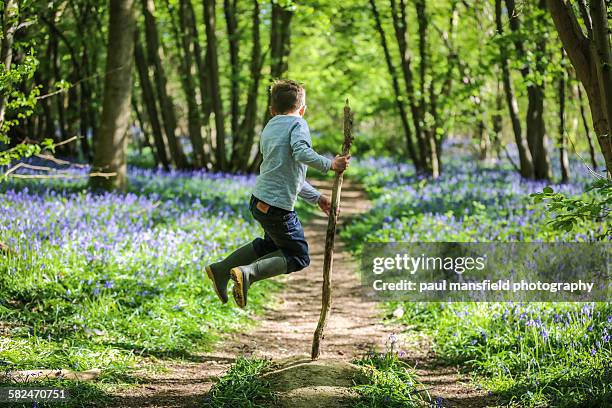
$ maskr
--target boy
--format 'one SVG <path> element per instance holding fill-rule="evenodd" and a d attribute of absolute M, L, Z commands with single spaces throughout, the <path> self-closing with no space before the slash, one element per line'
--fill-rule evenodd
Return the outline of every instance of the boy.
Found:
<path fill-rule="evenodd" d="M 330 170 L 342 173 L 349 164 L 350 156 L 337 156 L 333 161 L 318 154 L 313 150 L 308 126 L 303 117 L 306 109 L 304 88 L 299 83 L 289 80 L 279 80 L 272 85 L 270 111 L 273 116 L 262 131 L 260 145 L 263 159 L 250 202 L 250 212 L 263 228 L 264 235 L 236 250 L 225 259 L 206 267 L 207 275 L 212 281 L 216 292 L 222 303 L 228 302 L 227 287 L 230 278 L 234 283 L 232 294 L 239 307 L 246 307 L 249 287 L 254 282 L 282 274 L 301 270 L 309 265 L 308 247 L 302 227 L 294 210 L 294 204 L 298 196 L 313 205 L 317 204 L 328 215 L 331 204 L 329 198 L 323 195 L 305 181 L 307 165 L 325 173 Z"/>

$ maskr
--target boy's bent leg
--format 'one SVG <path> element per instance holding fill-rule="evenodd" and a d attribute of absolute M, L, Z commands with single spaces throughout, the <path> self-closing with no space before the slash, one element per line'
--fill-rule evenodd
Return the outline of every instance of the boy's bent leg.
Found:
<path fill-rule="evenodd" d="M 303 229 L 299 220 L 295 212 L 288 212 L 282 221 L 276 220 L 269 221 L 264 218 L 258 219 L 265 232 L 264 240 L 267 242 L 267 245 L 274 246 L 277 251 L 279 248 L 287 259 L 287 269 L 286 273 L 289 273 L 301 270 L 307 267 L 310 262 L 308 251 L 308 244 L 305 238 Z"/>
<path fill-rule="evenodd" d="M 216 293 L 222 303 L 226 303 L 228 301 L 227 286 L 230 279 L 230 272 L 231 268 L 242 265 L 249 265 L 260 257 L 255 249 L 253 242 L 251 242 L 234 251 L 223 260 L 206 266 L 206 271 L 208 276 L 211 280 Z"/>
<path fill-rule="evenodd" d="M 259 259 L 250 265 L 238 266 L 231 269 L 231 278 L 234 282 L 233 293 L 234 298 L 239 307 L 245 308 L 247 302 L 247 294 L 251 284 L 257 281 L 287 273 L 287 260 L 281 250 L 278 250 Z"/>
<path fill-rule="evenodd" d="M 233 295 L 239 307 L 245 307 L 247 303 L 248 290 L 254 282 L 282 274 L 298 271 L 308 266 L 310 262 L 308 254 L 308 245 L 305 238 L 303 229 L 296 215 L 293 211 L 281 222 L 277 220 L 269 222 L 263 218 L 259 220 L 266 233 L 264 239 L 258 242 L 264 242 L 271 247 L 271 243 L 279 249 L 259 259 L 250 265 L 238 266 L 231 269 L 231 278 L 234 282 Z"/>

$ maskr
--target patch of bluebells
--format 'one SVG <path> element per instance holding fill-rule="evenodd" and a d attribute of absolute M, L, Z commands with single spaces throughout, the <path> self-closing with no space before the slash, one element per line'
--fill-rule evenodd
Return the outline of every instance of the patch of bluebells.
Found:
<path fill-rule="evenodd" d="M 255 180 L 253 176 L 202 172 L 169 172 L 129 168 L 130 187 L 128 193 L 90 193 L 83 178 L 26 181 L 14 179 L 0 185 L 0 240 L 20 256 L 0 258 L 0 284 L 0 297 L 20 299 L 23 293 L 46 293 L 45 297 L 32 299 L 41 305 L 35 308 L 42 315 L 17 313 L 10 315 L 10 319 L 34 319 L 20 322 L 25 325 L 38 325 L 37 330 L 55 335 L 85 331 L 92 325 L 112 325 L 116 337 L 124 341 L 132 336 L 153 343 L 160 332 L 168 331 L 168 341 L 193 342 L 194 330 L 201 330 L 204 335 L 223 325 L 236 323 L 239 317 L 230 316 L 202 326 L 193 323 L 199 319 L 230 314 L 230 310 L 219 312 L 220 306 L 205 276 L 204 266 L 229 250 L 252 239 L 259 230 L 248 214 L 248 202 Z M 111 322 L 113 318 L 123 319 L 123 306 L 138 310 L 138 316 L 159 316 L 159 332 L 144 330 L 140 333 L 133 321 Z M 57 303 L 55 313 L 60 314 L 53 325 L 46 324 L 43 315 L 47 312 L 44 308 L 49 299 Z M 175 320 L 176 330 L 164 325 L 162 317 L 168 317 L 187 309 L 193 317 Z M 112 318 L 97 309 L 102 301 L 107 302 L 115 314 Z M 68 170 L 73 176 L 86 175 L 88 168 Z M 192 297 L 185 305 L 180 296 Z M 9 319 L 0 309 L 0 320 Z M 159 349 L 164 347 L 163 341 L 159 340 Z"/>
<path fill-rule="evenodd" d="M 612 343 L 612 305 L 607 303 L 412 303 L 390 302 L 385 306 L 391 316 L 399 307 L 404 311 L 395 318 L 409 326 L 416 325 L 432 334 L 437 352 L 450 360 L 468 362 L 486 378 L 485 384 L 496 392 L 505 393 L 521 402 L 521 406 L 546 405 L 573 406 L 595 404 L 609 392 L 612 381 Z M 509 165 L 485 165 L 462 157 L 445 160 L 442 176 L 437 180 L 430 180 L 416 175 L 410 165 L 395 163 L 387 159 L 371 159 L 360 161 L 355 167 L 363 183 L 370 191 L 374 205 L 369 213 L 359 218 L 342 232 L 358 251 L 361 242 L 370 241 L 437 242 L 538 241 L 594 241 L 604 228 L 595 222 L 580 223 L 571 233 L 555 231 L 549 226 L 550 215 L 545 213 L 544 206 L 534 204 L 529 194 L 540 191 L 550 183 L 523 180 Z M 583 195 L 586 184 L 594 180 L 580 164 L 572 170 L 573 181 L 569 184 L 552 186 L 555 190 L 570 196 Z"/>
<path fill-rule="evenodd" d="M 104 262 L 110 259 L 124 267 L 139 263 L 146 259 L 163 260 L 159 267 L 176 267 L 178 246 L 198 246 L 193 255 L 214 253 L 243 241 L 252 224 L 248 219 L 242 219 L 254 182 L 254 177 L 197 171 L 187 172 L 153 170 L 132 168 L 130 172 L 130 191 L 126 194 L 109 193 L 95 194 L 85 191 L 75 191 L 69 187 L 78 186 L 80 182 L 67 180 L 31 183 L 16 182 L 4 184 L 0 202 L 0 225 L 4 242 L 19 253 L 25 251 L 36 253 L 38 258 L 44 259 L 46 251 L 83 254 L 87 262 Z M 72 174 L 86 173 L 86 169 L 75 169 Z M 189 261 L 200 261 L 191 255 Z"/>
<path fill-rule="evenodd" d="M 375 197 L 373 208 L 356 229 L 348 228 L 347 236 L 357 232 L 371 240 L 386 241 L 421 242 L 445 241 L 452 242 L 521 241 L 592 241 L 603 231 L 603 227 L 594 223 L 583 223 L 571 233 L 553 231 L 549 224 L 550 215 L 545 213 L 545 206 L 534 204 L 529 194 L 542 191 L 550 182 L 524 180 L 511 166 L 500 164 L 495 166 L 483 164 L 477 161 L 456 158 L 445 161 L 443 173 L 439 179 L 431 180 L 418 176 L 410 165 L 394 163 L 388 159 L 375 159 L 371 158 L 357 163 L 357 173 Z M 572 196 L 582 195 L 585 185 L 593 180 L 586 169 L 576 166 L 571 183 L 554 185 L 554 190 Z"/>

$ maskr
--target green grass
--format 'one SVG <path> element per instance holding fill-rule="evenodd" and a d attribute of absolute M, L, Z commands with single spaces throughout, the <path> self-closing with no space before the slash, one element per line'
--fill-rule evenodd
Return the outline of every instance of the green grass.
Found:
<path fill-rule="evenodd" d="M 612 400 L 612 356 L 608 333 L 612 332 L 612 306 L 608 303 L 583 304 L 563 303 L 531 303 L 527 304 L 493 303 L 405 303 L 391 302 L 386 305 L 388 313 L 401 309 L 404 315 L 396 321 L 435 338 L 435 352 L 450 363 L 461 363 L 470 366 L 484 387 L 493 391 L 504 401 L 526 407 L 550 406 L 555 407 L 605 406 L 605 402 Z"/>
<path fill-rule="evenodd" d="M 249 310 L 238 309 L 231 300 L 226 306 L 220 304 L 204 271 L 205 265 L 260 234 L 259 228 L 247 212 L 253 178 L 197 173 L 161 173 L 134 169 L 130 179 L 132 192 L 126 195 L 117 194 L 91 195 L 83 191 L 83 182 L 57 181 L 3 184 L 0 194 L 0 240 L 13 249 L 13 254 L 0 254 L 0 368 L 6 370 L 46 369 L 103 370 L 99 380 L 90 384 L 62 381 L 57 384 L 74 390 L 75 398 L 60 406 L 71 407 L 89 406 L 93 402 L 102 401 L 118 386 L 128 386 L 135 381 L 130 372 L 144 357 L 161 365 L 168 359 L 188 359 L 195 353 L 211 350 L 220 335 L 237 330 L 247 329 L 264 304 L 268 304 L 279 284 L 272 281 L 260 282 L 249 295 Z"/>
<path fill-rule="evenodd" d="M 523 407 L 592 407 L 609 406 L 612 399 L 612 305 L 607 303 L 440 303 L 386 302 L 381 305 L 388 315 L 404 316 L 394 319 L 409 332 L 426 332 L 434 341 L 434 348 L 441 360 L 461 364 L 473 373 L 475 381 L 494 393 L 502 402 Z M 609 228 L 610 219 L 581 221 L 571 232 L 555 230 L 550 224 L 551 216 L 541 204 L 534 203 L 529 194 L 543 189 L 548 183 L 521 180 L 514 171 L 503 165 L 492 167 L 459 157 L 445 163 L 445 174 L 437 181 L 415 177 L 408 166 L 381 160 L 368 162 L 353 167 L 366 186 L 375 206 L 370 212 L 354 220 L 342 233 L 358 255 L 364 242 L 480 242 L 529 241 L 592 242 Z M 581 196 L 588 200 L 593 199 L 591 193 L 583 193 L 585 185 L 592 180 L 578 168 L 573 174 L 576 178 L 571 184 L 554 187 L 571 196 Z"/>
<path fill-rule="evenodd" d="M 368 383 L 364 385 L 354 386 L 360 396 L 360 399 L 355 408 L 400 408 L 421 407 L 425 405 L 426 392 L 417 392 L 418 382 L 413 369 L 406 362 L 401 360 L 393 350 L 388 350 L 384 353 L 371 353 L 366 357 L 353 362 L 363 367 Z"/>
<path fill-rule="evenodd" d="M 275 401 L 274 393 L 271 391 L 269 382 L 261 378 L 261 374 L 270 366 L 271 362 L 270 360 L 240 357 L 237 360 L 223 377 L 214 385 L 206 399 L 204 406 L 214 408 L 253 408 L 267 406 Z"/>

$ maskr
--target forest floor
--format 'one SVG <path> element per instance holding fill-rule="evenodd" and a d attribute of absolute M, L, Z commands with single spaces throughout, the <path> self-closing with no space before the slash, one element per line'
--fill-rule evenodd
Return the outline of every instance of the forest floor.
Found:
<path fill-rule="evenodd" d="M 109 406 L 114 408 L 149 407 L 190 407 L 203 406 L 207 394 L 213 384 L 232 364 L 240 355 L 271 358 L 281 371 L 289 368 L 286 374 L 297 382 L 277 390 L 279 399 L 275 406 L 308 407 L 330 407 L 351 406 L 356 397 L 349 381 L 343 377 L 344 365 L 374 349 L 384 351 L 389 334 L 401 332 L 399 327 L 383 323 L 383 317 L 375 302 L 361 297 L 357 263 L 341 241 L 336 243 L 333 274 L 333 304 L 321 348 L 321 361 L 314 364 L 309 362 L 312 338 L 320 314 L 323 257 L 327 220 L 323 215 L 316 215 L 305 227 L 306 237 L 310 245 L 311 265 L 306 270 L 283 277 L 284 285 L 278 300 L 256 319 L 256 324 L 245 332 L 229 334 L 218 343 L 214 352 L 193 355 L 180 362 L 162 360 L 165 370 L 153 373 L 145 367 L 135 373 L 140 384 L 115 393 Z M 441 365 L 436 359 L 431 347 L 431 339 L 413 332 L 399 335 L 399 349 L 404 350 L 406 359 L 415 369 L 419 380 L 437 406 L 450 407 L 484 407 L 495 406 L 485 391 L 470 384 L 469 377 L 454 366 Z M 345 182 L 342 194 L 341 213 L 339 229 L 354 215 L 367 211 L 371 205 L 364 191 L 356 184 Z M 331 182 L 314 181 L 316 187 L 329 193 Z M 327 377 L 322 373 L 326 371 L 332 373 Z"/>

